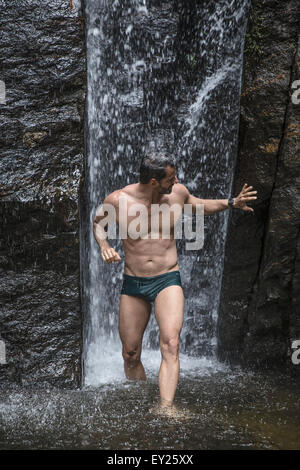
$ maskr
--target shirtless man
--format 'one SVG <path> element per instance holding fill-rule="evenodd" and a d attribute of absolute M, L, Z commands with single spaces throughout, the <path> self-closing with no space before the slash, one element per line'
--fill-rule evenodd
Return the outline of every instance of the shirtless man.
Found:
<path fill-rule="evenodd" d="M 125 374 L 128 379 L 146 380 L 144 368 L 141 359 L 142 341 L 144 332 L 149 320 L 151 309 L 151 302 L 154 302 L 154 312 L 160 331 L 161 366 L 159 372 L 159 384 L 161 407 L 169 406 L 173 402 L 179 378 L 179 340 L 184 314 L 184 299 L 177 257 L 176 240 L 174 236 L 174 216 L 171 222 L 171 237 L 167 239 L 162 237 L 161 223 L 159 227 L 160 239 L 147 238 L 143 233 L 138 239 L 124 238 L 123 243 L 125 255 L 124 278 L 120 299 L 119 316 L 119 333 L 122 342 Z M 204 204 L 204 215 L 211 215 L 231 207 L 253 212 L 253 209 L 247 206 L 247 202 L 255 200 L 257 191 L 252 191 L 252 186 L 244 185 L 240 193 L 236 198 L 215 200 L 204 200 L 191 195 L 186 187 L 178 182 L 175 165 L 172 160 L 162 155 L 151 154 L 143 158 L 140 169 L 140 181 L 113 192 L 106 197 L 104 203 L 112 205 L 116 211 L 116 222 L 120 223 L 120 197 L 125 198 L 128 210 L 125 218 L 129 224 L 133 217 L 128 214 L 130 206 L 137 203 L 142 204 L 147 209 L 148 221 L 148 235 L 151 231 L 151 223 L 150 212 L 152 204 L 179 204 L 183 208 L 184 204 L 191 204 L 195 213 L 197 204 Z M 100 225 L 104 213 L 100 206 L 94 220 L 94 234 L 101 251 L 103 262 L 110 263 L 122 261 L 119 254 L 109 245 L 104 228 Z"/>

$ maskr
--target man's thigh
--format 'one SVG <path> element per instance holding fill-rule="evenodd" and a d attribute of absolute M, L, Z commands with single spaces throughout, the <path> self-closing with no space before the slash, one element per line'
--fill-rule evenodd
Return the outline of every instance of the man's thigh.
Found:
<path fill-rule="evenodd" d="M 119 320 L 119 332 L 122 343 L 128 347 L 134 348 L 142 342 L 143 334 L 150 318 L 151 308 L 151 304 L 140 298 L 123 294 L 120 297 Z"/>
<path fill-rule="evenodd" d="M 154 304 L 155 314 L 160 330 L 160 335 L 161 341 L 166 341 L 179 335 L 182 327 L 184 315 L 184 297 L 182 287 L 175 285 L 169 286 L 163 289 L 157 296 Z"/>

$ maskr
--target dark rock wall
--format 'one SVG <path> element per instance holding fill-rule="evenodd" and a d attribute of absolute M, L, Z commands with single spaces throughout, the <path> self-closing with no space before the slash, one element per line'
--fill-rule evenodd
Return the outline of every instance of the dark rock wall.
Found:
<path fill-rule="evenodd" d="M 1 304 L 0 325 L 0 335 L 6 346 L 6 365 L 0 364 L 0 380 L 2 384 L 8 381 L 24 384 L 47 384 L 73 388 L 80 384 L 81 339 L 82 325 L 80 298 L 79 259 L 79 221 L 78 200 L 84 155 L 83 121 L 86 77 L 84 27 L 79 1 L 59 0 L 44 3 L 37 0 L 9 0 L 0 2 L 0 43 L 1 65 L 0 78 L 6 84 L 6 104 L 0 104 L 0 140 L 1 150 L 0 173 L 0 207 L 1 223 L 0 246 L 0 300 Z"/>
<path fill-rule="evenodd" d="M 232 194 L 237 195 L 244 183 L 252 184 L 258 192 L 258 200 L 251 206 L 256 210 L 254 215 L 238 211 L 231 214 L 228 231 L 218 329 L 219 342 L 218 347 L 219 357 L 234 362 L 256 366 L 290 366 L 296 369 L 291 360 L 291 342 L 300 338 L 300 104 L 295 103 L 295 81 L 300 79 L 300 30 L 299 26 L 300 12 L 300 0 L 267 0 L 261 1 L 253 0 L 246 38 L 241 105 L 239 147 Z"/>

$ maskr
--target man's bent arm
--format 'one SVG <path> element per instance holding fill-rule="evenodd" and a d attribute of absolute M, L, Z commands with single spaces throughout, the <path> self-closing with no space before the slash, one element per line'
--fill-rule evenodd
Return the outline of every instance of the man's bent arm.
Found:
<path fill-rule="evenodd" d="M 93 223 L 93 230 L 94 236 L 100 248 L 101 254 L 103 261 L 110 263 L 117 261 L 121 261 L 119 254 L 111 247 L 107 240 L 108 223 L 104 225 L 100 223 L 106 216 L 104 208 L 103 210 L 103 205 L 108 204 L 113 208 L 117 208 L 118 204 L 118 199 L 117 190 L 115 192 L 109 195 L 105 200 L 102 206 L 99 207 L 96 213 Z"/>
<path fill-rule="evenodd" d="M 93 230 L 94 236 L 98 244 L 101 251 L 110 248 L 110 246 L 107 240 L 107 224 L 104 229 L 99 223 L 105 216 L 97 215 L 96 213 L 93 224 Z"/>

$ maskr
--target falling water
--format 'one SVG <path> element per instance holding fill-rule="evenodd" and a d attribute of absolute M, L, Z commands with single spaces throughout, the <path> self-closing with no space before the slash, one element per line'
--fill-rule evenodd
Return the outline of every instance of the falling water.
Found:
<path fill-rule="evenodd" d="M 86 195 L 83 201 L 81 257 L 82 263 L 82 296 L 85 315 L 83 363 L 85 385 L 94 385 L 123 379 L 121 350 L 117 327 L 119 302 L 124 262 L 108 266 L 101 261 L 99 250 L 92 233 L 92 222 L 96 209 L 109 193 L 128 184 L 137 182 L 141 157 L 148 148 L 161 149 L 175 157 L 179 181 L 187 186 L 191 193 L 202 198 L 227 198 L 231 191 L 232 177 L 236 154 L 243 47 L 249 0 L 215 0 L 165 2 L 154 0 L 85 0 L 88 80 L 87 115 L 87 148 Z M 201 251 L 185 251 L 185 240 L 177 241 L 179 261 L 185 296 L 185 319 L 181 337 L 182 368 L 205 367 L 221 367 L 215 359 L 216 337 L 216 326 L 228 213 L 224 212 L 205 218 L 205 245 Z M 159 332 L 152 314 L 144 339 L 144 364 L 150 371 L 157 367 L 159 360 Z M 120 239 L 110 242 L 125 260 Z"/>

